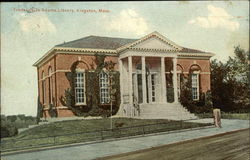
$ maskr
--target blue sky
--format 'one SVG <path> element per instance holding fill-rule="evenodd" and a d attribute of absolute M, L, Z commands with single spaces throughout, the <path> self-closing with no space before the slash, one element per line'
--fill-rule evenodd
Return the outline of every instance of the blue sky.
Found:
<path fill-rule="evenodd" d="M 227 60 L 228 56 L 232 56 L 234 46 L 239 45 L 246 49 L 249 49 L 249 5 L 248 1 L 233 1 L 177 2 L 173 1 L 169 2 L 162 2 L 76 2 L 72 3 L 68 2 L 39 2 L 1 3 L 1 112 L 4 114 L 21 114 L 36 115 L 37 91 L 37 77 L 36 68 L 32 66 L 37 60 L 55 45 L 80 38 L 90 35 L 131 38 L 139 38 L 154 31 L 157 31 L 171 40 L 181 46 L 207 51 L 215 53 L 214 58 L 224 61 Z M 72 10 L 75 12 L 46 12 L 45 9 L 63 10 Z M 97 12 L 77 12 L 77 10 L 94 10 Z M 39 12 L 24 11 L 32 8 Z M 98 12 L 99 9 L 108 10 L 108 12 Z"/>

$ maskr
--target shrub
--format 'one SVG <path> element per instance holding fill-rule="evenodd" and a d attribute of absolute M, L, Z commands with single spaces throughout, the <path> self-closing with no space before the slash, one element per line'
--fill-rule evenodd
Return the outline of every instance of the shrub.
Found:
<path fill-rule="evenodd" d="M 14 136 L 18 134 L 18 129 L 12 124 L 7 122 L 3 122 L 2 124 L 1 122 L 1 138 Z"/>
<path fill-rule="evenodd" d="M 49 107 L 48 112 L 51 118 L 52 117 L 57 117 L 58 113 L 57 115 L 57 111 L 54 105 L 53 104 L 49 104 Z"/>
<path fill-rule="evenodd" d="M 182 88 L 180 97 L 180 101 L 182 105 L 186 108 L 192 113 L 207 113 L 212 112 L 213 105 L 212 100 L 212 98 L 211 91 L 207 91 L 206 93 L 202 93 L 200 96 L 198 101 L 193 101 L 192 97 L 191 82 L 189 77 L 183 80 Z"/>

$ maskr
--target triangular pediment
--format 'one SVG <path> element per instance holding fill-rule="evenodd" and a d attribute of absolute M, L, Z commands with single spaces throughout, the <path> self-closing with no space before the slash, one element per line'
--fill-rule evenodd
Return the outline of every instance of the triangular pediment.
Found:
<path fill-rule="evenodd" d="M 170 50 L 174 50 L 178 49 L 173 46 L 161 40 L 156 37 L 152 37 L 148 39 L 144 41 L 143 41 L 132 47 L 130 48 L 134 48 L 138 49 L 136 48 L 147 49 L 159 49 Z"/>
<path fill-rule="evenodd" d="M 118 49 L 119 50 L 127 49 L 129 48 L 134 49 L 159 50 L 173 50 L 177 51 L 182 49 L 182 47 L 176 44 L 168 39 L 157 32 L 154 32 L 150 34 L 145 36 L 140 39 L 136 41 L 126 45 Z"/>

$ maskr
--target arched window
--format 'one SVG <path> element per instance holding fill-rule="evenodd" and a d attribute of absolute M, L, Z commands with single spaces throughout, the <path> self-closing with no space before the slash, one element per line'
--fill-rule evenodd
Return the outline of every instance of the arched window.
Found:
<path fill-rule="evenodd" d="M 49 80 L 48 78 L 49 82 L 49 85 L 48 83 L 49 89 L 49 103 L 52 104 L 53 104 L 53 98 L 52 93 L 53 95 L 52 88 L 53 90 L 52 83 L 52 69 L 50 66 L 48 70 Z"/>
<path fill-rule="evenodd" d="M 191 75 L 192 85 L 192 96 L 193 100 L 199 100 L 199 74 L 193 72 Z"/>
<path fill-rule="evenodd" d="M 42 75 L 42 103 L 45 104 L 45 99 L 46 95 L 45 91 L 46 93 L 46 89 L 45 78 L 45 74 L 43 70 Z"/>
<path fill-rule="evenodd" d="M 200 74 L 199 76 L 201 70 L 200 66 L 196 65 L 193 65 L 193 67 L 192 65 L 190 69 L 191 79 L 192 95 L 192 99 L 195 100 L 199 100 L 199 96 L 200 96 L 199 92 L 200 86 L 199 88 L 200 84 L 199 78 Z"/>
<path fill-rule="evenodd" d="M 102 71 L 99 75 L 99 79 L 100 91 L 100 102 L 101 104 L 105 104 L 110 103 L 110 91 L 109 80 L 109 76 L 106 72 Z"/>
<path fill-rule="evenodd" d="M 86 105 L 86 87 L 85 70 L 88 69 L 89 69 L 87 64 L 85 62 L 81 61 L 77 61 L 73 63 L 71 67 L 71 71 L 74 72 L 74 83 L 75 101 L 75 105 Z"/>

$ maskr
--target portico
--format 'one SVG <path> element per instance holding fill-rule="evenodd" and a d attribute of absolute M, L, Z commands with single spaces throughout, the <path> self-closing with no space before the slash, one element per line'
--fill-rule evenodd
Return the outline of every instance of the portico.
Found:
<path fill-rule="evenodd" d="M 123 114 L 131 117 L 135 116 L 139 116 L 139 110 L 136 110 L 136 104 L 141 108 L 146 104 L 152 104 L 152 107 L 154 107 L 154 104 L 168 104 L 167 97 L 167 92 L 166 73 L 166 66 L 168 65 L 172 66 L 172 81 L 174 93 L 174 103 L 178 103 L 177 80 L 177 55 L 170 53 L 147 53 L 151 55 L 148 55 L 142 52 L 134 52 L 132 56 L 128 53 L 121 54 L 119 60 L 121 91 L 121 103 L 123 107 Z M 172 64 L 168 64 L 168 62 L 172 62 Z M 166 59 L 171 60 L 166 62 Z"/>

